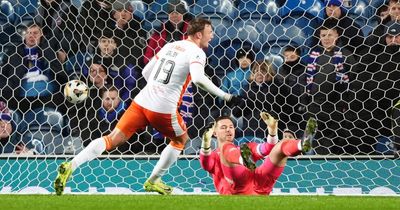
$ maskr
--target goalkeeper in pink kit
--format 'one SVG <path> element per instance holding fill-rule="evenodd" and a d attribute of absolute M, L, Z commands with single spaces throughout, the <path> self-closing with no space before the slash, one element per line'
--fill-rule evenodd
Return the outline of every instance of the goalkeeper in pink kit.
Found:
<path fill-rule="evenodd" d="M 261 117 L 268 127 L 268 133 L 267 142 L 260 144 L 252 142 L 243 144 L 239 147 L 234 145 L 235 129 L 233 122 L 228 116 L 219 117 L 212 126 L 204 131 L 200 159 L 201 166 L 212 175 L 216 191 L 220 194 L 264 195 L 269 195 L 272 190 L 274 185 L 279 177 L 282 173 L 288 157 L 296 156 L 311 149 L 311 143 L 316 131 L 317 123 L 314 118 L 310 118 L 307 123 L 304 139 L 300 140 L 295 139 L 294 135 L 289 132 L 284 132 L 283 140 L 278 142 L 277 132 L 278 126 L 278 121 L 268 113 L 262 112 Z M 218 147 L 215 151 L 211 151 L 211 138 L 214 134 L 218 143 Z M 255 162 L 265 158 L 264 162 L 257 168 Z"/>

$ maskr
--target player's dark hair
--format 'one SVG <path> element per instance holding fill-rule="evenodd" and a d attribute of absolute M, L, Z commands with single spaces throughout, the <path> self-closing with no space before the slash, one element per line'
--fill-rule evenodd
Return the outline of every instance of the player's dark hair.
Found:
<path fill-rule="evenodd" d="M 206 25 L 212 25 L 212 23 L 208 20 L 201 18 L 196 18 L 192 20 L 191 20 L 188 26 L 187 33 L 187 35 L 193 35 L 197 33 L 198 32 L 202 32 L 204 29 Z"/>

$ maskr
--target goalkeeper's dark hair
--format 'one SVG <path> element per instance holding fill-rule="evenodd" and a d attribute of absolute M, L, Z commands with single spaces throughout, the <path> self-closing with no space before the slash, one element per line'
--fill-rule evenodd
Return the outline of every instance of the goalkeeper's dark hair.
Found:
<path fill-rule="evenodd" d="M 192 20 L 191 20 L 188 26 L 187 33 L 187 35 L 193 35 L 197 33 L 198 32 L 203 32 L 204 29 L 206 25 L 212 25 L 212 24 L 209 20 L 202 18 L 196 18 Z"/>
<path fill-rule="evenodd" d="M 228 119 L 234 123 L 235 125 L 234 121 L 230 116 L 226 115 L 222 115 L 222 116 L 216 118 L 215 121 L 215 126 L 219 121 L 223 120 Z"/>

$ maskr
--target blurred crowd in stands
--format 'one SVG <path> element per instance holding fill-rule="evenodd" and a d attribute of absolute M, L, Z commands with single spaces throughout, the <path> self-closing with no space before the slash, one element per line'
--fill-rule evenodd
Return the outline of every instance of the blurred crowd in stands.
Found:
<path fill-rule="evenodd" d="M 259 118 L 260 112 L 265 111 L 275 114 L 281 121 L 279 131 L 288 129 L 301 139 L 306 120 L 313 115 L 318 121 L 318 131 L 311 154 L 322 155 L 368 155 L 397 154 L 400 149 L 400 134 L 391 133 L 399 130 L 398 113 L 393 107 L 400 99 L 400 0 L 316 0 L 312 1 L 290 0 L 163 0 L 159 1 L 119 0 L 2 0 L 0 18 L 2 30 L 0 34 L 0 153 L 31 154 L 75 154 L 84 148 L 90 141 L 110 132 L 133 98 L 146 83 L 141 74 L 143 67 L 166 43 L 185 39 L 188 22 L 194 17 L 200 16 L 208 18 L 213 22 L 215 36 L 206 52 L 209 57 L 206 73 L 223 90 L 246 98 L 246 109 L 229 109 L 225 104 L 190 84 L 185 91 L 179 109 L 188 127 L 189 136 L 193 139 L 187 144 L 184 154 L 199 154 L 201 128 L 221 114 L 231 116 L 237 125 L 238 144 L 249 141 L 264 141 L 267 135 L 265 126 Z M 113 154 L 159 154 L 169 141 L 151 127 L 134 136 L 124 145 L 111 152 Z M 63 85 L 71 79 L 78 79 L 86 82 L 90 89 L 89 97 L 85 102 L 76 105 L 68 103 L 63 96 Z"/>

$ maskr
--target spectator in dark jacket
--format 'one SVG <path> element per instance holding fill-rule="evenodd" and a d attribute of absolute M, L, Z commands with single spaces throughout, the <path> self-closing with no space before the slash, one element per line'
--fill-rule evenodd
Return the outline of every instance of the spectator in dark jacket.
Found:
<path fill-rule="evenodd" d="M 307 111 L 318 119 L 320 132 L 317 133 L 316 139 L 321 146 L 316 147 L 317 154 L 331 154 L 329 153 L 339 154 L 348 153 L 353 154 L 358 151 L 355 145 L 357 145 L 359 140 L 352 139 L 352 135 L 349 131 L 354 127 L 352 122 L 355 120 L 355 116 L 350 111 L 348 105 L 354 98 L 352 92 L 352 88 L 350 85 L 354 78 L 352 73 L 355 67 L 356 61 L 351 52 L 345 48 L 340 48 L 336 45 L 339 38 L 338 30 L 335 25 L 323 25 L 319 30 L 319 34 L 321 46 L 317 46 L 311 51 L 307 61 L 306 80 L 307 82 L 306 91 L 308 95 L 307 107 Z"/>
<path fill-rule="evenodd" d="M 82 40 L 82 50 L 86 50 L 86 48 L 95 48 L 97 41 L 102 35 L 102 31 L 107 27 L 107 21 L 111 18 L 111 14 L 112 4 L 107 0 L 88 0 L 84 1 L 80 9 L 79 24 L 83 29 Z"/>
<path fill-rule="evenodd" d="M 146 45 L 146 40 L 147 36 L 146 32 L 142 27 L 140 19 L 133 14 L 134 9 L 128 0 L 118 0 L 113 3 L 112 8 L 112 18 L 108 22 L 108 28 L 114 32 L 115 38 L 119 39 L 121 43 L 121 48 L 127 48 L 127 50 L 121 50 L 120 52 L 121 56 L 125 59 L 125 63 L 129 63 L 138 66 L 143 67 L 143 57 L 144 49 Z"/>
<path fill-rule="evenodd" d="M 305 89 L 306 85 L 306 79 L 305 72 L 306 66 L 301 62 L 300 55 L 300 48 L 295 48 L 291 46 L 288 46 L 283 50 L 284 62 L 278 73 L 275 77 L 276 83 L 279 84 L 279 91 L 282 95 L 286 97 L 285 103 L 282 108 L 282 113 L 279 114 L 279 119 L 286 124 L 286 126 L 292 131 L 296 133 L 296 136 L 302 136 L 303 131 L 302 131 L 305 126 L 304 113 L 305 115 L 305 101 L 306 93 Z"/>
<path fill-rule="evenodd" d="M 396 102 L 400 97 L 400 23 L 392 21 L 388 23 L 388 27 L 385 36 L 384 46 L 380 46 L 378 45 L 372 48 L 371 53 L 364 55 L 359 65 L 360 65 L 359 70 L 364 70 L 359 73 L 357 78 L 361 83 L 358 89 L 357 95 L 358 101 L 362 102 L 359 114 L 359 118 L 358 127 L 368 132 L 364 137 L 364 142 L 368 142 L 369 145 L 374 145 L 377 137 L 384 136 L 388 137 L 392 135 L 391 128 L 391 109 Z M 372 152 L 370 146 L 368 152 Z"/>
<path fill-rule="evenodd" d="M 342 8 L 343 2 L 342 0 L 328 0 L 326 4 L 325 11 L 326 19 L 323 21 L 332 21 L 337 27 L 337 29 L 341 35 L 337 46 L 342 46 L 347 48 L 350 52 L 354 53 L 358 53 L 363 50 L 364 39 L 363 33 L 360 26 L 356 23 L 349 17 L 347 16 L 345 11 L 343 7 Z M 318 38 L 318 31 L 317 34 L 313 37 Z"/>
<path fill-rule="evenodd" d="M 372 47 L 376 45 L 385 45 L 384 42 L 385 34 L 387 30 L 387 23 L 391 21 L 394 21 L 399 22 L 400 20 L 400 3 L 396 0 L 389 0 L 388 10 L 388 14 L 386 18 L 382 19 L 381 23 L 376 27 L 366 40 L 366 45 L 367 43 L 368 47 Z"/>
<path fill-rule="evenodd" d="M 157 54 L 157 53 L 166 43 L 174 41 L 182 40 L 187 38 L 186 33 L 188 25 L 188 21 L 184 20 L 184 16 L 187 12 L 183 4 L 182 3 L 174 4 L 170 3 L 168 7 L 169 20 L 161 25 L 161 28 L 156 29 L 148 41 L 148 45 L 145 51 L 144 64 L 147 64 L 153 56 Z"/>
<path fill-rule="evenodd" d="M 47 106 L 55 108 L 64 101 L 60 86 L 67 82 L 67 76 L 63 70 L 55 52 L 49 47 L 48 42 L 43 36 L 41 28 L 37 24 L 33 24 L 27 27 L 23 43 L 17 46 L 14 51 L 10 52 L 9 61 L 1 69 L 0 83 L 5 83 L 1 86 L 2 92 L 1 94 L 4 98 L 9 99 L 8 104 L 11 109 L 15 110 L 20 109 L 22 112 L 39 107 Z"/>
<path fill-rule="evenodd" d="M 44 36 L 49 40 L 55 39 L 58 46 L 52 46 L 54 50 L 59 50 L 56 48 L 61 48 L 64 53 L 71 55 L 78 51 L 78 44 L 80 37 L 74 35 L 81 34 L 81 29 L 79 24 L 77 24 L 77 18 L 79 14 L 78 8 L 73 5 L 70 0 L 40 0 L 40 5 L 38 9 L 38 14 L 35 18 L 35 23 L 42 27 Z"/>

